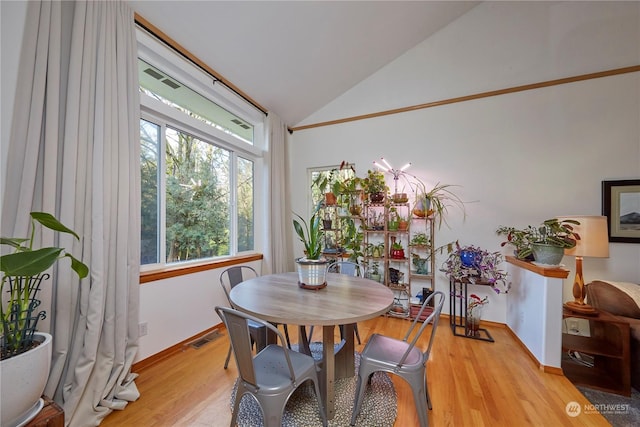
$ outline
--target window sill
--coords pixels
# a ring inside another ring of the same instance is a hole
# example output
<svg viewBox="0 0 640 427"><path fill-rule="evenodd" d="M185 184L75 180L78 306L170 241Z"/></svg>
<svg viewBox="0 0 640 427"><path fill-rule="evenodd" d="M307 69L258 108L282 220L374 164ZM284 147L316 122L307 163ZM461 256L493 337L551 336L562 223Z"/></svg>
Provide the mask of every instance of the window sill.
<svg viewBox="0 0 640 427"><path fill-rule="evenodd" d="M191 263L188 265L181 265L173 266L158 270L146 271L140 273L140 284L146 283L159 280L191 274L203 271L221 268L244 263L263 259L263 254L250 254L252 255L235 256L235 257L220 259L198 263Z"/></svg>

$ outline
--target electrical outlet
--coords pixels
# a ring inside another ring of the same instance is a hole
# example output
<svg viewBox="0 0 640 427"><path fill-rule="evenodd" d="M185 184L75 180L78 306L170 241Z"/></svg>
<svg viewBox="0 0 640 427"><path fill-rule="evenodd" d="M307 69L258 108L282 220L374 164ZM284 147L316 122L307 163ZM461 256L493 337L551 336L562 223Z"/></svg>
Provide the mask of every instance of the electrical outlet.
<svg viewBox="0 0 640 427"><path fill-rule="evenodd" d="M139 337L144 336L148 334L148 323L146 322L141 322L143 323L139 323Z"/></svg>

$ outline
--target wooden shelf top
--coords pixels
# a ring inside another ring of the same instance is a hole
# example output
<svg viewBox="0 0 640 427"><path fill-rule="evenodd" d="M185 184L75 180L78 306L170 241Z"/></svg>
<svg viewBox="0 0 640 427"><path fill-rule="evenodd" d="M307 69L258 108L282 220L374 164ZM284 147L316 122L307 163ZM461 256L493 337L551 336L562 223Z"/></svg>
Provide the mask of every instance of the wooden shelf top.
<svg viewBox="0 0 640 427"><path fill-rule="evenodd" d="M505 256L507 262L545 277L558 278L564 279L568 277L570 271L560 267L545 267L533 264L532 262L521 260L513 256Z"/></svg>

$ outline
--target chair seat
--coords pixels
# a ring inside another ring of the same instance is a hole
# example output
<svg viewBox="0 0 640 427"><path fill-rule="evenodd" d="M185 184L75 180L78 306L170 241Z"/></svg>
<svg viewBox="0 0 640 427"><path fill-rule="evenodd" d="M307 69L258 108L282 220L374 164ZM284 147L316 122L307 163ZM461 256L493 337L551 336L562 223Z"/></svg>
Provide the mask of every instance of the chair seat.
<svg viewBox="0 0 640 427"><path fill-rule="evenodd" d="M254 359L255 365L262 368L256 370L256 380L260 387L261 392L276 392L291 386L291 378L289 369L285 362L284 349L280 346L272 344L264 348ZM300 353L293 351L289 351L289 355L294 371L298 373L298 376L304 378L311 371L316 369L315 364L313 359Z"/></svg>
<svg viewBox="0 0 640 427"><path fill-rule="evenodd" d="M367 343L361 356L374 362L377 364L387 366L393 370L397 365L410 344L404 341L377 334L373 334ZM424 355L420 349L413 347L404 362L402 369L420 368L423 364Z"/></svg>

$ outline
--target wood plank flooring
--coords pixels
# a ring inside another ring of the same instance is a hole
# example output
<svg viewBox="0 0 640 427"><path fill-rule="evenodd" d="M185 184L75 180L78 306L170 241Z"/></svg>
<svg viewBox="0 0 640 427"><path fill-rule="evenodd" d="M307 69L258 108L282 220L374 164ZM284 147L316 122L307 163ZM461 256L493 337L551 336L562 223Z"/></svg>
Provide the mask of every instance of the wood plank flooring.
<svg viewBox="0 0 640 427"><path fill-rule="evenodd" d="M442 316L428 367L428 381L433 410L429 412L430 426L492 426L607 426L611 425L599 414L581 414L576 417L568 416L566 409L569 402L577 402L581 409L590 402L563 376L542 372L506 328L498 326L485 325L495 339L495 344L453 336L446 316ZM229 397L237 374L234 358L226 371L223 366L228 347L226 331L222 330L224 336L198 349L187 347L183 351L142 370L136 381L141 397L121 411L115 411L102 422L102 427L129 426L183 426L187 427L228 426L231 416ZM363 344L355 347L360 352L372 332L401 338L410 324L406 320L382 317L358 323ZM419 425L410 388L402 379L393 378L398 396L398 414L395 426L402 427ZM321 328L316 328L314 340L320 340ZM292 342L298 338L293 332Z"/></svg>

